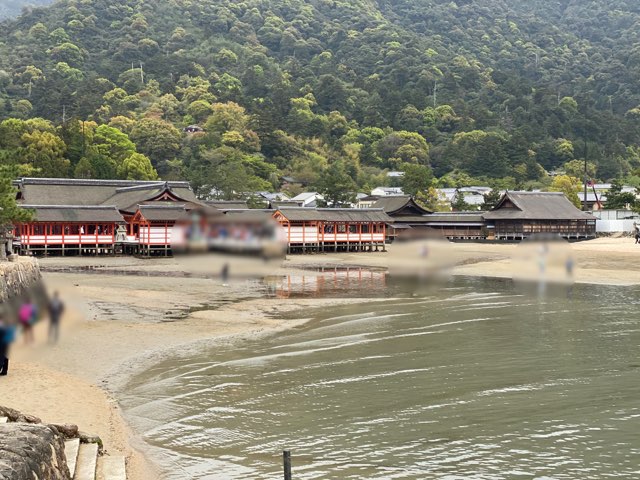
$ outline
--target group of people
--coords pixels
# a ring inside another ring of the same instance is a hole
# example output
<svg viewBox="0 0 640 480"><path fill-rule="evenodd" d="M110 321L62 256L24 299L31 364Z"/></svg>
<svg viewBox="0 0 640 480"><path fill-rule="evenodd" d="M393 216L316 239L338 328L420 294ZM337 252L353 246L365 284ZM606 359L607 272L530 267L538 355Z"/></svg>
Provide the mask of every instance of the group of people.
<svg viewBox="0 0 640 480"><path fill-rule="evenodd" d="M9 347L16 339L21 330L26 345L34 342L34 326L42 316L43 307L48 312L49 323L48 342L57 343L59 336L60 321L65 308L57 290L50 299L40 303L36 301L34 296L30 296L23 299L17 304L8 301L0 313L0 376L7 375L9 364Z"/></svg>

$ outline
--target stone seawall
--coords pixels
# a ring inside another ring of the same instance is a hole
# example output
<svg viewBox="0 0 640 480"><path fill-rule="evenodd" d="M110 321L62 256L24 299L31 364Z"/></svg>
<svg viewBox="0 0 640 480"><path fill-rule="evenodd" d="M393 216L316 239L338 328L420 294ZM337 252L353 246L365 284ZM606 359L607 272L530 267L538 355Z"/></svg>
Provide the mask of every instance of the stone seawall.
<svg viewBox="0 0 640 480"><path fill-rule="evenodd" d="M6 261L0 262L0 303L3 303L10 299L18 297L32 290L38 285L41 280L41 276L37 260L30 257L21 257L13 256L11 261Z"/></svg>
<svg viewBox="0 0 640 480"><path fill-rule="evenodd" d="M0 480L70 480L71 476L65 449L65 440L78 439L80 444L97 444L96 451L103 454L102 441L100 437L79 431L78 426L73 424L43 424L39 418L21 412L17 410L0 405L0 416L9 422L0 424Z"/></svg>
<svg viewBox="0 0 640 480"><path fill-rule="evenodd" d="M0 424L0 480L70 480L70 475L66 460L64 438L54 427L42 424L14 423Z"/></svg>

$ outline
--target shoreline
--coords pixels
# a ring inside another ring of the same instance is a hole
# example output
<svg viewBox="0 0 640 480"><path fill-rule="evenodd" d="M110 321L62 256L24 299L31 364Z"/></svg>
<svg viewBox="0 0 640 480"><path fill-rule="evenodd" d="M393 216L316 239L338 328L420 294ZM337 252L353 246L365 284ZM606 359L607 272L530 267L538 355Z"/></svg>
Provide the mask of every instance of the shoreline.
<svg viewBox="0 0 640 480"><path fill-rule="evenodd" d="M75 423L83 431L99 435L103 440L106 452L126 455L128 480L145 480L162 475L147 457L146 444L131 428L119 404L119 395L131 378L168 356L177 356L223 342L228 344L275 334L281 331L300 327L316 317L307 310L315 310L327 305L355 303L372 299L345 298L283 299L265 297L264 292L246 292L255 286L245 279L233 281L230 286L222 286L218 279L188 278L180 280L199 290L186 301L170 288L176 277L145 277L122 275L47 272L45 267L43 276L49 291L59 290L68 307L62 325L60 343L54 346L46 345L47 321L41 321L35 327L35 346L24 346L22 337L12 346L9 376L0 378L0 396L5 405L36 416L49 423ZM153 283L153 288L131 289L140 280ZM210 304L205 292L218 296L218 306ZM307 311L301 318L282 318L296 311ZM107 299L121 292L127 288L128 297L122 296L116 301ZM153 305L151 319L139 307Z"/></svg>
<svg viewBox="0 0 640 480"><path fill-rule="evenodd" d="M242 262L235 268L238 274L229 286L223 286L218 278L162 276L162 271L175 271L177 263L174 259L142 260L126 258L107 259L59 258L42 260L43 276L49 290L58 289L68 306L59 345L45 347L46 321L36 326L36 347L23 347L21 337L13 350L9 376L0 378L0 395L7 406L41 417L46 422L78 423L80 429L102 436L107 452L119 452L128 458L128 478L132 480L158 478L159 473L145 455L144 441L128 426L125 413L118 406L118 394L132 377L165 357L178 355L221 342L240 342L303 326L314 318L317 310L329 305L375 301L374 298L322 298L322 292L308 298L282 298L258 289L258 283L244 278ZM634 261L640 250L627 240L606 238L574 245L572 251L577 263L574 279L576 283L625 286L640 285L640 262ZM452 244L448 252L454 265L450 274L458 276L512 278L511 258L516 246L504 245ZM297 256L289 257L282 266L265 269L270 275L309 278L312 286L316 268L347 267L381 272L388 267L389 255L381 253L351 253ZM73 272L74 267L94 263L95 275ZM49 266L68 267L71 271L46 271ZM302 312L301 318L289 318L297 312ZM209 272L219 271L208 266Z"/></svg>

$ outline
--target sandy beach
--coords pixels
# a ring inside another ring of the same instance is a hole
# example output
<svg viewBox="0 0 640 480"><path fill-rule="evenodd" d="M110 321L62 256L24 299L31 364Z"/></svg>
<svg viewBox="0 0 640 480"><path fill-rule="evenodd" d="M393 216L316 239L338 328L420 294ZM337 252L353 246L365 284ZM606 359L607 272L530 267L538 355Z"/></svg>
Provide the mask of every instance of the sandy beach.
<svg viewBox="0 0 640 480"><path fill-rule="evenodd" d="M84 431L100 435L108 452L127 455L129 479L158 478L153 466L145 459L143 446L126 424L114 395L131 374L167 354L185 352L213 341L236 341L300 326L314 315L314 310L341 302L359 302L360 298L287 298L278 287L281 277L317 274L310 267L361 267L383 272L395 259L400 247L392 245L388 252L309 255L291 256L283 262L268 264L241 258L232 259L230 281L224 285L218 275L224 258L209 259L204 263L199 259L69 258L47 258L40 261L48 291L58 290L68 306L59 343L54 346L46 344L47 325L45 320L36 327L36 345L25 346L21 338L13 347L9 376L0 377L1 404L41 417L44 421L75 423ZM640 262L635 261L640 249L630 238L602 238L571 245L571 255L575 264L574 278L576 282L617 285L640 285ZM514 269L512 259L520 251L518 245L457 243L446 245L438 256L445 257L453 275L511 277ZM277 279L271 287L258 279L266 276ZM282 316L291 312L302 312L296 315Z"/></svg>

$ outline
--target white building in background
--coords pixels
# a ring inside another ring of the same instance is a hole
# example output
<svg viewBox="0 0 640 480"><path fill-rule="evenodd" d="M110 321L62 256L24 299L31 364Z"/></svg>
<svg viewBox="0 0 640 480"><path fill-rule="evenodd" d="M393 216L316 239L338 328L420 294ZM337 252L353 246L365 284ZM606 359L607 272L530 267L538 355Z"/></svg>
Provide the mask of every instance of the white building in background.
<svg viewBox="0 0 640 480"><path fill-rule="evenodd" d="M324 201L324 197L317 192L303 192L296 196L290 200L295 201L301 203L302 207L308 207L313 208L318 207L318 201Z"/></svg>
<svg viewBox="0 0 640 480"><path fill-rule="evenodd" d="M472 209L480 209L485 200L484 196L492 190L490 187L480 186L474 186L470 187L448 188L436 189L450 204L454 201L457 192L460 192L464 197L465 202L470 205Z"/></svg>
<svg viewBox="0 0 640 480"><path fill-rule="evenodd" d="M405 173L406 172L400 171L390 171L388 172L387 172L386 176L390 178L400 178L404 177Z"/></svg>
<svg viewBox="0 0 640 480"><path fill-rule="evenodd" d="M261 198L268 202L275 201L286 201L290 200L288 196L284 193L277 192L273 193L274 192L260 191L262 192L257 192L257 195Z"/></svg>
<svg viewBox="0 0 640 480"><path fill-rule="evenodd" d="M611 189L612 185L611 183L596 183L588 187L589 190L593 191L594 188L598 194L602 192L603 194ZM636 189L635 187L624 185L621 191L623 193L635 193Z"/></svg>
<svg viewBox="0 0 640 480"><path fill-rule="evenodd" d="M371 196L376 196L380 197L385 196L392 196L405 195L401 187L376 187L371 192Z"/></svg>
<svg viewBox="0 0 640 480"><path fill-rule="evenodd" d="M381 197L376 195L358 194L357 199L356 208L373 208L373 206Z"/></svg>

